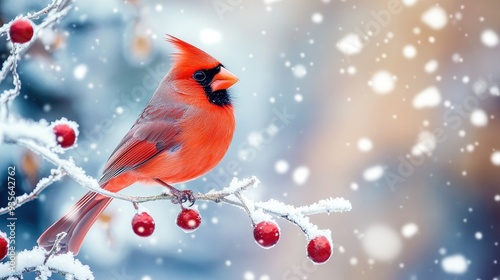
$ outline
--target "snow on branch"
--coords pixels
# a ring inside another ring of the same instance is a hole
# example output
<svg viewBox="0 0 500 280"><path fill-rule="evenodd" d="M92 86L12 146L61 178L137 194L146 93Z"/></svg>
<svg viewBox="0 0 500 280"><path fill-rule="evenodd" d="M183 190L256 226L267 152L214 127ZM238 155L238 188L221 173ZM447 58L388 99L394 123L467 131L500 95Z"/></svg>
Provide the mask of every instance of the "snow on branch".
<svg viewBox="0 0 500 280"><path fill-rule="evenodd" d="M0 94L0 122L3 122L8 116L10 104L20 92L21 84L17 70L17 64L21 57L31 46L35 42L39 35L40 31L52 25L67 14L71 8L70 1L64 0L53 0L48 6L38 12L30 13L26 16L19 16L0 27L0 36L7 36L12 25L21 18L29 20L39 19L42 15L46 15L46 16L41 23L33 28L31 26L32 37L27 39L26 43L21 44L10 42L11 49L11 53L7 59L4 62L0 71L0 84L2 83L10 71L12 76L14 88L5 90L4 92ZM1 130L0 132L0 141L1 139Z"/></svg>
<svg viewBox="0 0 500 280"><path fill-rule="evenodd" d="M35 272L38 280L46 280L51 279L52 274L56 273L63 276L67 279L86 280L91 280L95 279L90 269L87 265L83 265L79 260L75 259L71 253L60 254L56 254L59 248L59 244L66 234L64 233L58 235L53 247L49 252L39 247L35 247L31 250L25 250L18 253L16 265L14 270L9 262L0 264L0 280L4 280L24 279L23 275L26 273Z"/></svg>
<svg viewBox="0 0 500 280"><path fill-rule="evenodd" d="M53 183L62 179L65 174L59 169L51 169L51 175L45 178L42 178L37 184L35 188L28 194L24 194L17 197L15 201L9 203L7 207L0 208L0 215L7 214L20 207L26 203L33 200L37 198L40 193Z"/></svg>

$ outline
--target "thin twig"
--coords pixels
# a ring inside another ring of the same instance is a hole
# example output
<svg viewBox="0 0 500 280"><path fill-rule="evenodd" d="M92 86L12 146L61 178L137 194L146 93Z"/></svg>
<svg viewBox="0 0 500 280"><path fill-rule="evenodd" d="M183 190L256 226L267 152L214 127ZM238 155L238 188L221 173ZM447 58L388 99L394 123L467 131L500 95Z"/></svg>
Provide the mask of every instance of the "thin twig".
<svg viewBox="0 0 500 280"><path fill-rule="evenodd" d="M67 233L65 232L61 232L56 235L56 239L51 249L46 253L45 258L43 263L45 266L47 262L50 257L58 253L61 249L59 245L62 240L66 237Z"/></svg>
<svg viewBox="0 0 500 280"><path fill-rule="evenodd" d="M28 194L24 194L16 197L16 202L14 206L0 208L0 215L8 213L11 211L20 207L26 203L31 201L37 198L39 194L43 191L49 186L55 182L61 180L65 174L64 172L59 169L53 169L52 174L47 177L40 180L33 191Z"/></svg>

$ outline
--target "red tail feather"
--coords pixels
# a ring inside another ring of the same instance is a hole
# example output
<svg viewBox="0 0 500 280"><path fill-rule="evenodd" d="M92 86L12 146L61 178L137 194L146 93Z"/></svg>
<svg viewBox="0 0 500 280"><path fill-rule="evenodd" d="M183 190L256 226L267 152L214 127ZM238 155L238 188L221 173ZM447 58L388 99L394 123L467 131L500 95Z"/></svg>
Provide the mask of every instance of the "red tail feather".
<svg viewBox="0 0 500 280"><path fill-rule="evenodd" d="M89 192L84 196L60 219L50 227L39 237L38 242L39 246L49 250L51 249L55 241L57 233L66 232L67 234L60 244L61 249L60 253L71 252L75 255L78 254L86 234L101 213L111 201L112 199L93 192Z"/></svg>

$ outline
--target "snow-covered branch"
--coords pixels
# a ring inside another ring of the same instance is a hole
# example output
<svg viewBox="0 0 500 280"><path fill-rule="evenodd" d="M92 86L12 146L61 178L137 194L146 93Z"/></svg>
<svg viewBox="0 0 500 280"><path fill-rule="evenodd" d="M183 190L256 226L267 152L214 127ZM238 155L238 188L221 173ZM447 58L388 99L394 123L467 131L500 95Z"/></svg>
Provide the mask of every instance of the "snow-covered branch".
<svg viewBox="0 0 500 280"><path fill-rule="evenodd" d="M20 18L24 18L32 20L38 19L43 15L47 15L39 25L35 26L35 30L33 35L28 42L21 44L16 44L11 41L11 47L12 49L11 54L4 62L0 71L0 83L2 82L10 71L13 76L16 93L19 93L20 88L20 84L18 85L17 63L21 58L22 54L31 47L31 45L35 42L39 35L39 31L50 26L66 15L71 8L68 4L71 1L63 0L53 0L46 8L34 13L28 13L26 17L19 16L16 18L0 27L0 36L6 36L13 23ZM6 90L0 97L0 105L7 101L4 95L8 95L8 92L13 91L12 90Z"/></svg>
<svg viewBox="0 0 500 280"><path fill-rule="evenodd" d="M71 253L57 254L60 250L60 243L66 235L64 232L57 235L54 244L48 252L44 248L35 247L31 250L24 250L17 255L15 265L11 262L7 262L0 264L0 280L24 279L23 274L33 272L37 275L37 280L45 280L52 279L52 274L56 273L63 276L67 279L88 280L92 280L95 278L87 265L83 265L79 260L75 259ZM0 238L4 238L1 234Z"/></svg>
<svg viewBox="0 0 500 280"><path fill-rule="evenodd" d="M52 279L52 274L55 273L63 276L67 279L87 280L91 280L95 279L92 272L87 265L83 265L80 261L74 258L73 254L69 253L61 254L57 254L60 250L60 243L66 235L64 232L57 235L54 244L48 252L44 248L35 247L31 250L25 250L16 254L16 252L9 253L10 262L5 262L0 264L0 280L5 280L24 279L25 273L36 273L36 280L45 280ZM0 231L0 244L9 244L7 236ZM0 256L1 259L5 256Z"/></svg>
<svg viewBox="0 0 500 280"><path fill-rule="evenodd" d="M37 198L40 193L53 183L62 179L65 174L59 169L52 169L51 174L47 177L40 180L33 191L28 194L24 194L16 197L15 203L11 206L0 208L0 216L20 207L26 203L33 200Z"/></svg>
<svg viewBox="0 0 500 280"><path fill-rule="evenodd" d="M17 254L16 258L17 262L14 270L12 271L8 261L7 262L0 264L0 280L5 280L24 279L23 275L27 273L33 272L37 273L38 278L36 279L45 280L52 279L52 274L55 273L66 277L66 279L85 280L90 280L95 279L90 269L87 265L84 265L70 253L55 255L47 255L47 251L39 247L35 247L31 250L25 250Z"/></svg>

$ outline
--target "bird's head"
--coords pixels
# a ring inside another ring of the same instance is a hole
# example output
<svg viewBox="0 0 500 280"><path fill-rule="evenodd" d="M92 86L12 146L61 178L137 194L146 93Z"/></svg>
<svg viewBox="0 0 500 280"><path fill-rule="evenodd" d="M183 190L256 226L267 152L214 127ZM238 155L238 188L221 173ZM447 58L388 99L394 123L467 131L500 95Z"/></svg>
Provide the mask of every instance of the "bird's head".
<svg viewBox="0 0 500 280"><path fill-rule="evenodd" d="M188 43L168 34L167 41L173 44L179 52L173 54L174 62L170 74L175 88L178 93L184 94L195 98L207 100L211 103L218 106L227 106L231 105L231 100L227 90L238 81L237 77L226 69L220 62L205 52Z"/></svg>

